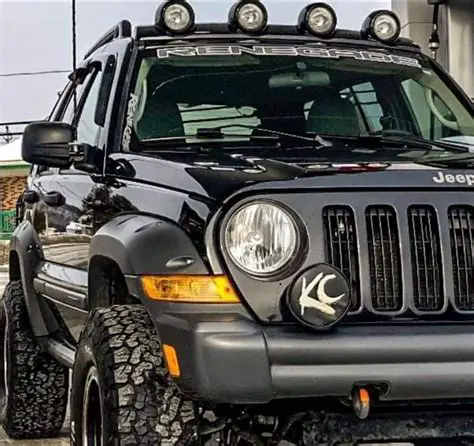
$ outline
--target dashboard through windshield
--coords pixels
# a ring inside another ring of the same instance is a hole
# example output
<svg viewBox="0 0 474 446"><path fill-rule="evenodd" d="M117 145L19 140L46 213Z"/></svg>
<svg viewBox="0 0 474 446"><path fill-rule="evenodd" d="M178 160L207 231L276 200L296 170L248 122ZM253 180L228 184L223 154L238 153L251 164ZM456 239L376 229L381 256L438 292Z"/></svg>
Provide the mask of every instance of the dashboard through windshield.
<svg viewBox="0 0 474 446"><path fill-rule="evenodd" d="M373 132L399 131L427 139L436 140L474 136L474 123L472 114L431 67L428 60L418 54L308 46L262 45L197 45L158 47L144 51L139 59L130 94L123 143L125 150L141 151L147 142L178 138L182 138L184 143L204 142L196 136L201 130L218 129L226 140L249 141L251 137L267 134L271 131L303 136L312 135L350 137ZM283 144L295 144L294 139Z"/></svg>

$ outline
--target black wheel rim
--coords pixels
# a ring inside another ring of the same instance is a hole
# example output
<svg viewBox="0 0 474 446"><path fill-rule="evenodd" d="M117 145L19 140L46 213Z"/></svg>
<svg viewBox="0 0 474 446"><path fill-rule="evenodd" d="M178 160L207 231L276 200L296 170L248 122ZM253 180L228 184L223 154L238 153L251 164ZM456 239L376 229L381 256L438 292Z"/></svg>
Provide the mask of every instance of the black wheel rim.
<svg viewBox="0 0 474 446"><path fill-rule="evenodd" d="M103 428L101 404L99 381L97 375L97 370L93 365L89 370L85 383L84 391L82 429L83 446L103 446Z"/></svg>

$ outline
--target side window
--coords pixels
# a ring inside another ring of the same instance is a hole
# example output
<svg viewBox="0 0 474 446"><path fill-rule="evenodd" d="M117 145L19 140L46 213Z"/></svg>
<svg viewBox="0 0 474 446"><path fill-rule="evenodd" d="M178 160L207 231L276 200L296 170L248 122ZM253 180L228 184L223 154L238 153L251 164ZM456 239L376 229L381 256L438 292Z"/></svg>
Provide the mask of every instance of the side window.
<svg viewBox="0 0 474 446"><path fill-rule="evenodd" d="M65 123L72 124L74 120L75 114L75 104L74 97L71 90L71 92L68 99L68 103L66 107L60 120ZM83 82L76 87L76 105L78 106L85 89L89 82L92 74L86 76Z"/></svg>
<svg viewBox="0 0 474 446"><path fill-rule="evenodd" d="M77 131L77 138L78 142L93 145L97 145L101 127L95 123L95 111L97 106L101 84L102 76L102 72L97 71L97 72L93 74L93 78L87 87L87 91L85 93L85 102L81 101L81 107L79 110L79 116L74 117L74 121Z"/></svg>
<svg viewBox="0 0 474 446"><path fill-rule="evenodd" d="M53 121L57 120L58 111L60 110L63 103L66 99L67 93L70 87L70 81L64 88L63 90L57 93L57 95L56 102L48 118L49 120Z"/></svg>
<svg viewBox="0 0 474 446"><path fill-rule="evenodd" d="M67 96L65 98L61 97L55 107L51 116L51 118L55 120L72 124L74 117L74 101L72 93L72 85L70 82L65 88L62 94ZM84 91L84 89L91 77L90 73L81 84L76 87L76 92L77 104L79 104L80 99ZM52 174L56 169L43 166L38 166L36 172L33 171L33 175L46 174Z"/></svg>
<svg viewBox="0 0 474 446"><path fill-rule="evenodd" d="M401 84L406 94L412 110L424 138L437 139L453 135L453 131L443 125L435 115L431 111L426 98L425 91L422 85L412 79L408 79ZM449 120L454 120L455 118L450 110L439 96L435 95L434 100L434 105L445 118Z"/></svg>

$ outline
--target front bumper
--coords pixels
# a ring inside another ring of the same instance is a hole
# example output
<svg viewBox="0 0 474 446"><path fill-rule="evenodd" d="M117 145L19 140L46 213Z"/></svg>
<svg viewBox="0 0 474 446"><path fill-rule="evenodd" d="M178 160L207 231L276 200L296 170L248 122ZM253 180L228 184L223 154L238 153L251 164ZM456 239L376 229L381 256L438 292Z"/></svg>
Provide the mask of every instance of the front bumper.
<svg viewBox="0 0 474 446"><path fill-rule="evenodd" d="M263 327L237 314L215 315L200 316L196 313L160 314L155 320L162 342L176 347L182 375L176 382L184 392L194 397L217 403L252 404L266 403L274 399L335 396L348 397L354 385L380 384L386 391L379 399L388 401L405 400L462 399L474 397L474 327L468 325L448 326L341 326L332 333L312 333L296 327L282 326Z"/></svg>

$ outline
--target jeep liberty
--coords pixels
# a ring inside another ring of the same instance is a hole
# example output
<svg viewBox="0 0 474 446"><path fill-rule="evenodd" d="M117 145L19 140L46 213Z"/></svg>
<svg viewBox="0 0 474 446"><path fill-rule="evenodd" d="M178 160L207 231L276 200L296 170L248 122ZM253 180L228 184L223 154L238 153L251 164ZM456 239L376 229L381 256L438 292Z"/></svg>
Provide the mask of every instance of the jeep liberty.
<svg viewBox="0 0 474 446"><path fill-rule="evenodd" d="M227 23L197 24L193 7L184 0L169 0L158 7L154 24L134 27L125 19L100 38L72 73L48 120L27 125L22 139L22 157L33 166L19 203L17 226L10 243L9 282L2 301L1 322L3 379L0 384L2 425L11 439L48 438L60 434L70 393L71 444L78 446L103 445L266 444L354 444L371 441L468 441L474 437L474 107L471 101L447 72L415 43L400 36L400 20L391 11L374 11L357 31L338 29L336 12L324 2L306 6L292 26L271 24L265 4L257 0L240 0L231 7Z"/></svg>

